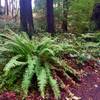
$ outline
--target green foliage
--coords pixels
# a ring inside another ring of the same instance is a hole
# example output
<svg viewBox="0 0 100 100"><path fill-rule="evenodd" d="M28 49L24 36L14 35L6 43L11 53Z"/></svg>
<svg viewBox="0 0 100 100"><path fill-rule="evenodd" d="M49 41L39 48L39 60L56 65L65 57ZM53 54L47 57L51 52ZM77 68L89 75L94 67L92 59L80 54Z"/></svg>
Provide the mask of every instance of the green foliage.
<svg viewBox="0 0 100 100"><path fill-rule="evenodd" d="M40 1L42 0L35 0L35 11L38 11L42 9L42 10L45 9L46 0Z"/></svg>
<svg viewBox="0 0 100 100"><path fill-rule="evenodd" d="M41 0L43 1L39 0L35 0L35 4L34 13L35 16L33 17L35 18L34 23L35 30L39 33L40 32L44 32L45 29L46 31L46 15L45 17L46 5L45 7L46 3L46 0Z"/></svg>
<svg viewBox="0 0 100 100"><path fill-rule="evenodd" d="M97 33L92 33L82 34L82 38L86 40L88 40L94 42L100 42L100 32L95 32Z"/></svg>
<svg viewBox="0 0 100 100"><path fill-rule="evenodd" d="M68 18L69 22L69 25L74 28L74 32L79 33L88 32L86 31L90 30L90 27L91 21L90 21L93 9L95 2L95 0L71 0L69 10L69 14Z"/></svg>
<svg viewBox="0 0 100 100"><path fill-rule="evenodd" d="M47 82L47 77L46 70L43 68L41 68L41 70L39 74L37 76L39 83L38 81L38 85L41 87L39 87L42 97L46 96L45 95L45 93L44 93Z"/></svg>
<svg viewBox="0 0 100 100"><path fill-rule="evenodd" d="M31 80L35 72L34 70L35 66L35 62L29 54L27 60L28 65L26 69L25 73L23 77L22 88L24 91L25 95L27 95L29 86L30 86L31 82Z"/></svg>
<svg viewBox="0 0 100 100"><path fill-rule="evenodd" d="M77 59L78 63L84 64L83 63L85 62L83 61L93 60L97 61L97 58L100 57L100 32L96 32L98 33L90 33L80 34L80 36L75 37L72 39L71 40L71 45L72 43L75 51L76 49L76 53L74 52L72 53L75 53L71 56L75 56Z"/></svg>
<svg viewBox="0 0 100 100"><path fill-rule="evenodd" d="M89 33L84 35L83 33L81 38L84 39L85 42L83 46L84 46L84 49L93 56L96 57L100 57L100 32L96 32L98 33Z"/></svg>
<svg viewBox="0 0 100 100"><path fill-rule="evenodd" d="M35 37L34 36L32 40L29 40L25 34L25 33L20 35L16 34L10 30L10 34L6 35L1 34L0 36L5 38L6 40L6 41L3 45L2 43L2 47L0 50L1 53L6 53L6 55L10 55L10 57L8 59L8 63L5 65L4 70L4 78L1 84L4 85L6 85L5 84L10 86L13 84L17 84L17 82L21 83L21 86L24 93L24 96L28 95L28 90L32 83L31 82L34 76L35 77L36 75L38 87L42 97L44 98L45 97L45 93L46 87L48 84L50 85L54 93L56 99L60 98L60 89L58 84L57 79L54 78L52 71L53 70L61 69L62 71L66 73L66 75L70 77L68 73L70 73L76 76L76 71L67 65L60 57L64 51L68 51L68 54L70 50L66 49L68 48L73 47L68 44L62 43L58 44L57 39L53 39L50 37L44 37L40 39L40 38ZM66 48L65 46L66 44ZM72 49L71 50L72 52Z"/></svg>

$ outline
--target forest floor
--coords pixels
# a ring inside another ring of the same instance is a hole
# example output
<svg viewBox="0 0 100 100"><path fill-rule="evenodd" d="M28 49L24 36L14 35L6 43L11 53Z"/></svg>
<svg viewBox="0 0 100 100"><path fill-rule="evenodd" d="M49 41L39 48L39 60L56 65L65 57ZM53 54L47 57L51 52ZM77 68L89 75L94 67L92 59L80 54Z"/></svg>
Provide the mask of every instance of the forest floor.
<svg viewBox="0 0 100 100"><path fill-rule="evenodd" d="M76 96L81 97L81 100L100 100L100 65L98 65L98 68L93 68L92 64L91 66L92 62L91 61L89 65L89 63L86 64L82 70L83 70L83 74L81 78L81 83L77 86L72 86L70 87L70 91L76 95Z"/></svg>
<svg viewBox="0 0 100 100"><path fill-rule="evenodd" d="M71 97L72 97L76 96L75 99L73 98L74 99L69 99L67 100L78 100L78 99L77 97L80 97L79 100L100 100L100 63L98 63L92 60L86 62L82 65L78 65L76 64L76 60L71 58L67 58L68 59L66 59L68 63L69 61L69 65L73 67L76 67L77 71L79 71L81 75L80 76L80 82L77 84L70 86L69 89L71 93ZM66 100L66 99L62 99L62 100Z"/></svg>
<svg viewBox="0 0 100 100"><path fill-rule="evenodd" d="M88 61L84 63L84 64L80 66L79 64L79 67L76 63L76 60L72 58L64 56L66 57L64 58L67 62L70 65L76 69L80 74L80 82L78 82L74 84L71 83L73 82L66 82L66 84L67 84L65 89L62 89L61 95L61 99L58 100L100 100L100 63L96 63L95 61ZM22 100L22 97L17 95L16 94L16 93L9 91L7 91L3 93L0 96L0 100ZM30 96L27 97L26 100L55 100L53 95L52 94L52 92L50 92L51 94L49 94L48 98L50 99L42 99L38 92L33 92L35 93L30 93Z"/></svg>

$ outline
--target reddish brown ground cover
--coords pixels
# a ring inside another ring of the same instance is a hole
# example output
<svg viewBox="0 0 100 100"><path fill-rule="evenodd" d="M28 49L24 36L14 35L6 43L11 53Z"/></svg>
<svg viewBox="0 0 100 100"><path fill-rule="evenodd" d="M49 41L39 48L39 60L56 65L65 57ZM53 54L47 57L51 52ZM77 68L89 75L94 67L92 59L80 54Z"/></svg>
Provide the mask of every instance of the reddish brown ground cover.
<svg viewBox="0 0 100 100"><path fill-rule="evenodd" d="M84 72L82 77L81 80L81 84L80 82L79 86L74 86L70 87L71 92L75 94L77 96L81 97L81 100L100 100L100 70L91 68L91 66L86 66L88 67L84 68Z"/></svg>
<svg viewBox="0 0 100 100"><path fill-rule="evenodd" d="M67 63L70 65L75 68L76 68L76 69L80 74L80 82L76 83L78 84L73 84L73 83L65 79L62 75L62 73L60 73L61 76L64 82L65 84L66 82L66 88L62 89L60 90L62 90L61 95L61 99L59 100L100 100L100 65L98 64L94 61L90 61L86 62L82 65L78 66L76 63L76 60L70 57L66 57L66 55L64 59L68 62ZM16 93L12 92L5 92L0 95L0 100L22 100L21 96L16 95ZM35 93L31 93L30 96L27 97L26 100L43 100L38 92L33 92ZM48 88L49 94L48 94L45 96L49 98L44 100L55 100L51 90L49 89ZM76 97L80 97L82 99L80 99ZM74 98L72 99L67 99L69 98Z"/></svg>

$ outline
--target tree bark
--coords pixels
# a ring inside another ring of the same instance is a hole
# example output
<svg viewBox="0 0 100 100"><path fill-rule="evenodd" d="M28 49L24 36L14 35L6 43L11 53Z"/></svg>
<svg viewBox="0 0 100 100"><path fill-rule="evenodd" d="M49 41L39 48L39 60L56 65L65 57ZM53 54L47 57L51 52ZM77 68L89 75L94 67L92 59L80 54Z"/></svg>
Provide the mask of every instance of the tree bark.
<svg viewBox="0 0 100 100"><path fill-rule="evenodd" d="M32 38L32 32L34 32L33 18L32 15L32 9L31 0L20 0L20 22L22 31L23 31L27 32L30 39Z"/></svg>
<svg viewBox="0 0 100 100"><path fill-rule="evenodd" d="M53 34L55 30L54 27L54 17L53 4L53 0L47 0L46 5L47 13L46 11L47 15L46 14L47 18L47 32L51 33L52 34Z"/></svg>
<svg viewBox="0 0 100 100"><path fill-rule="evenodd" d="M67 21L68 9L68 0L63 0L63 19L62 26L63 32L67 32L68 31L67 26L68 26Z"/></svg>
<svg viewBox="0 0 100 100"><path fill-rule="evenodd" d="M1 0L0 1L0 8L1 6Z"/></svg>
<svg viewBox="0 0 100 100"><path fill-rule="evenodd" d="M14 2L15 4L14 0L12 0L12 18L14 15Z"/></svg>
<svg viewBox="0 0 100 100"><path fill-rule="evenodd" d="M6 15L9 15L9 9L8 4L8 0L5 0L5 11Z"/></svg>
<svg viewBox="0 0 100 100"><path fill-rule="evenodd" d="M92 15L91 20L95 22L95 30L99 30L100 32L100 3L96 3L94 7Z"/></svg>

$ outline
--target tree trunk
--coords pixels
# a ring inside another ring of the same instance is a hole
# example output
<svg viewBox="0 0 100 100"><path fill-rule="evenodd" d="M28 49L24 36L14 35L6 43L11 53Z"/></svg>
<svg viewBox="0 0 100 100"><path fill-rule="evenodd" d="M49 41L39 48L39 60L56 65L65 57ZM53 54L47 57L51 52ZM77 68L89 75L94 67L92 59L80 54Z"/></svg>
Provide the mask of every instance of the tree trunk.
<svg viewBox="0 0 100 100"><path fill-rule="evenodd" d="M68 31L67 26L67 21L68 9L68 0L63 0L63 19L62 26L63 32L67 32Z"/></svg>
<svg viewBox="0 0 100 100"><path fill-rule="evenodd" d="M0 1L0 8L1 6L1 0Z"/></svg>
<svg viewBox="0 0 100 100"><path fill-rule="evenodd" d="M47 13L46 11L47 15L47 32L51 33L52 34L53 34L55 30L54 29L54 18L53 5L53 0L47 0L46 5Z"/></svg>
<svg viewBox="0 0 100 100"><path fill-rule="evenodd" d="M14 15L14 2L15 4L14 0L12 0L12 18Z"/></svg>
<svg viewBox="0 0 100 100"><path fill-rule="evenodd" d="M20 22L22 31L23 31L27 32L30 39L32 38L32 33L34 30L33 20L32 13L32 9L31 0L20 0Z"/></svg>
<svg viewBox="0 0 100 100"><path fill-rule="evenodd" d="M8 15L9 15L9 9L8 4L8 0L5 0L5 14Z"/></svg>

